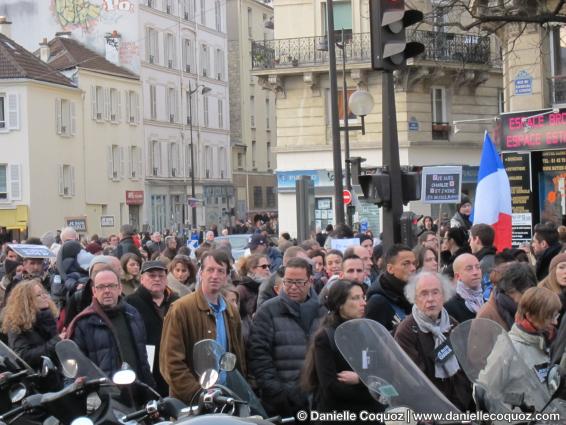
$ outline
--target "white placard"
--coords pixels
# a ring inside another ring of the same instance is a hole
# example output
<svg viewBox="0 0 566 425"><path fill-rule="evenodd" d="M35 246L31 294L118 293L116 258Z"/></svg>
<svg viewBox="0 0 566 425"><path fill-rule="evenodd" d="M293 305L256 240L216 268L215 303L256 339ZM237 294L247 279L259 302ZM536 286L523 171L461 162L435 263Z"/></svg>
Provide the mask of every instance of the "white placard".
<svg viewBox="0 0 566 425"><path fill-rule="evenodd" d="M155 356L155 345L146 345L146 349L147 353L148 361L150 368L151 372L153 372L153 368Z"/></svg>
<svg viewBox="0 0 566 425"><path fill-rule="evenodd" d="M359 246L360 244L360 239L358 238L353 238L349 239L332 239L331 244L331 248L334 249L341 251L343 253L351 246Z"/></svg>

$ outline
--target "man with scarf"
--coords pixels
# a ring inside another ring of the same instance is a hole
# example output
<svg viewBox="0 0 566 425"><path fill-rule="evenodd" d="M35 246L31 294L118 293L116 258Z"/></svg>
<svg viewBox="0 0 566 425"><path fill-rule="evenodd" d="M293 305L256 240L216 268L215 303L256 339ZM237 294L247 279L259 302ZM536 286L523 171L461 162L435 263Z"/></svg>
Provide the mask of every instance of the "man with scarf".
<svg viewBox="0 0 566 425"><path fill-rule="evenodd" d="M411 304L405 297L404 292L404 288L410 277L416 272L416 259L415 255L409 247L401 244L395 244L387 250L384 261L386 265L386 269L380 276L377 282L372 285L366 295L367 302L366 309L366 317L380 323L391 331L411 312Z"/></svg>
<svg viewBox="0 0 566 425"><path fill-rule="evenodd" d="M122 289L119 278L114 270L109 266L105 266L92 274L92 303L84 310L70 323L68 331L68 338L73 340L85 355L101 368L104 373L110 377L121 368L124 361L136 372L138 379L155 388L155 383L148 362L146 347L146 333L144 323L140 314L134 307L122 300L120 296Z"/></svg>
<svg viewBox="0 0 566 425"><path fill-rule="evenodd" d="M455 259L453 266L456 283L456 294L444 305L449 315L461 323L467 320L475 318L477 313L484 303L482 285L482 279L481 266L477 258L471 254L462 254Z"/></svg>
<svg viewBox="0 0 566 425"><path fill-rule="evenodd" d="M452 290L450 283L445 277L437 273L421 272L411 278L405 289L405 295L410 302L414 303L411 314L406 317L396 330L395 339L404 351L440 391L457 407L462 411L473 410L472 387L460 366L449 342L450 333L457 323L443 307L444 300L449 297Z"/></svg>

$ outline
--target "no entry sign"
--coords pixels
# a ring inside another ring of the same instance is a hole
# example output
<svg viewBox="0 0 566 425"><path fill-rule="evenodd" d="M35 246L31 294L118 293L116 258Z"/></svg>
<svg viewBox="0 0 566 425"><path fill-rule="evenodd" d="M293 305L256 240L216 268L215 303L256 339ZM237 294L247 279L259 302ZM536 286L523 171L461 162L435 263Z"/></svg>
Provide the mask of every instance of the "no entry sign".
<svg viewBox="0 0 566 425"><path fill-rule="evenodd" d="M352 195L350 191L348 190L344 190L343 193L343 201L344 205L349 205L352 201Z"/></svg>

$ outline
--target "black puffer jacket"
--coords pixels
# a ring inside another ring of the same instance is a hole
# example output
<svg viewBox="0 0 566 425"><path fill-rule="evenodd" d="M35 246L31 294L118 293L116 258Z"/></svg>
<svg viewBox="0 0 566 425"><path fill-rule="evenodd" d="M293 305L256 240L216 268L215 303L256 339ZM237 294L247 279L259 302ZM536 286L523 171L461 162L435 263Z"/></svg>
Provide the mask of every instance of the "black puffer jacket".
<svg viewBox="0 0 566 425"><path fill-rule="evenodd" d="M557 255L559 254L562 248L562 244L556 243L548 248L537 258L536 267L536 276L539 281L543 280L549 273L549 268L551 260Z"/></svg>
<svg viewBox="0 0 566 425"><path fill-rule="evenodd" d="M404 287L407 283L384 271L380 276L377 282L371 287L366 296L367 301L366 310L366 317L380 323L390 331L394 330L395 326L403 320L406 315L410 314L412 310L412 306L405 297L404 292Z"/></svg>
<svg viewBox="0 0 566 425"><path fill-rule="evenodd" d="M307 351L309 340L318 327L320 319L326 312L324 308L320 306L316 293L312 287L305 303L299 304L289 299L282 289L280 295L265 302L256 312L251 332L248 356L248 362L251 372L257 381L261 394L261 398L269 414L278 414L284 416L293 416L297 411L308 407L307 396L299 388L299 377Z"/></svg>

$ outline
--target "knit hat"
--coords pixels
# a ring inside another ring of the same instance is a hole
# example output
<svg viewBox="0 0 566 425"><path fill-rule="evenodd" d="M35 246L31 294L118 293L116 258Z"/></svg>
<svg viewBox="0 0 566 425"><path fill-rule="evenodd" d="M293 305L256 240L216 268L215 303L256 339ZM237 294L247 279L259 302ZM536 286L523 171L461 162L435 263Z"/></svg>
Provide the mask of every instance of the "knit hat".
<svg viewBox="0 0 566 425"><path fill-rule="evenodd" d="M470 199L466 194L462 194L461 197L460 203L458 204L456 209L458 212L462 205L469 203L470 204L471 204L471 200Z"/></svg>
<svg viewBox="0 0 566 425"><path fill-rule="evenodd" d="M562 262L566 262L566 253L561 253L557 255L551 260L549 270L551 270L555 268L558 264Z"/></svg>

